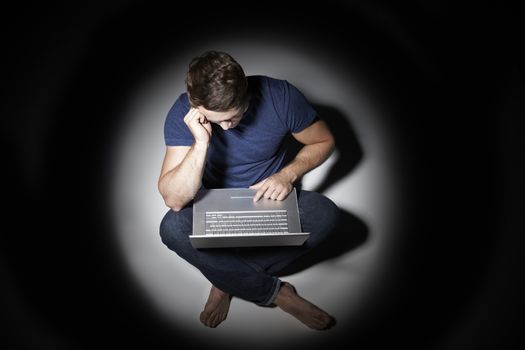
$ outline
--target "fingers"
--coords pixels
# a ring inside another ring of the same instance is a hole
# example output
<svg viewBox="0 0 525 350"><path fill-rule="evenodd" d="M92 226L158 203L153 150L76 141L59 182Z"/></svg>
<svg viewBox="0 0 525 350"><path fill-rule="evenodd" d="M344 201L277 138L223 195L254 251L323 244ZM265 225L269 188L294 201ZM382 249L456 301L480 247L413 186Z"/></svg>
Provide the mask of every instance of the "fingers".
<svg viewBox="0 0 525 350"><path fill-rule="evenodd" d="M196 142L209 142L212 132L212 128L211 124L203 114L199 112L197 108L190 108L190 109L184 118L184 122L188 127L195 138Z"/></svg>
<svg viewBox="0 0 525 350"><path fill-rule="evenodd" d="M207 119L203 114L199 113L199 123L203 124L207 124L209 123Z"/></svg>
<svg viewBox="0 0 525 350"><path fill-rule="evenodd" d="M264 180L257 183L249 187L251 189L253 189L258 190L255 195L253 199L254 202L257 202L265 192L261 191L262 186L263 186L267 179L264 179Z"/></svg>
<svg viewBox="0 0 525 350"><path fill-rule="evenodd" d="M256 190L262 187L264 183L265 183L267 179L265 179L249 187L251 189L256 189Z"/></svg>
<svg viewBox="0 0 525 350"><path fill-rule="evenodd" d="M255 195L253 199L254 202L256 202L264 195L265 191L259 190L258 190Z"/></svg>
<svg viewBox="0 0 525 350"><path fill-rule="evenodd" d="M250 188L254 189L258 189L253 199L254 203L255 202L262 198L274 200L284 200L291 191L291 185L288 186L284 184L270 180L266 179L266 180L250 187Z"/></svg>
<svg viewBox="0 0 525 350"><path fill-rule="evenodd" d="M201 124L205 124L209 122L208 121L204 115L197 110L199 109L194 108L190 108L189 112L188 112L184 118L184 122L188 125L195 121L197 121Z"/></svg>
<svg viewBox="0 0 525 350"><path fill-rule="evenodd" d="M189 124L192 119L197 115L198 111L194 108L190 108L189 112L185 115L184 120L185 123L188 124Z"/></svg>
<svg viewBox="0 0 525 350"><path fill-rule="evenodd" d="M271 195L269 195L268 199L277 200L278 196L279 198L280 192L275 189L275 191L274 189Z"/></svg>
<svg viewBox="0 0 525 350"><path fill-rule="evenodd" d="M280 193L276 199L276 200L281 201L285 199L291 191L284 191Z"/></svg>

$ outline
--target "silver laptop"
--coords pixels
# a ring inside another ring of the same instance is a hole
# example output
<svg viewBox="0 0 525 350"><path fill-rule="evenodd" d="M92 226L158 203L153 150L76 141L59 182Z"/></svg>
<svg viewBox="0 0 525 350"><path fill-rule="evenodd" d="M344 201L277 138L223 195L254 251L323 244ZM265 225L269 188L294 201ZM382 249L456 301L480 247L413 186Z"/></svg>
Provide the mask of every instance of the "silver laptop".
<svg viewBox="0 0 525 350"><path fill-rule="evenodd" d="M244 188L212 189L199 191L194 199L193 210L193 232L189 237L193 248L217 248L271 246L300 246L308 239L309 233L301 232L301 227L298 206L296 188L282 201L261 198L258 202L253 202L255 190Z"/></svg>

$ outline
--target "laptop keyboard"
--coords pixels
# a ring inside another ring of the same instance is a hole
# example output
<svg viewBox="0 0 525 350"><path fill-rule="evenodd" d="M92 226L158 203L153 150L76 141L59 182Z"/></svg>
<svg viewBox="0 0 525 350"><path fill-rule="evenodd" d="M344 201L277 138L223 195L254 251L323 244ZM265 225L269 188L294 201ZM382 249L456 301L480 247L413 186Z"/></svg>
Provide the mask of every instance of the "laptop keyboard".
<svg viewBox="0 0 525 350"><path fill-rule="evenodd" d="M269 210L265 211L224 211L206 212L205 228L206 234L219 235L257 235L266 234L271 235L288 233L288 222L286 210Z"/></svg>

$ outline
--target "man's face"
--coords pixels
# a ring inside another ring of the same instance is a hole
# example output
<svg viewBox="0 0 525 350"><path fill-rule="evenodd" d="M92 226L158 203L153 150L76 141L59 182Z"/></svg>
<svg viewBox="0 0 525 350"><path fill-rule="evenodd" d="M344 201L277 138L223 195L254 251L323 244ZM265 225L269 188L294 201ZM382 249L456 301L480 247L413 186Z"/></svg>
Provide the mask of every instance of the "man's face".
<svg viewBox="0 0 525 350"><path fill-rule="evenodd" d="M247 108L237 108L222 112L208 110L201 106L197 107L199 112L205 116L208 121L214 123L218 124L225 130L236 127L242 119L244 112L246 112Z"/></svg>

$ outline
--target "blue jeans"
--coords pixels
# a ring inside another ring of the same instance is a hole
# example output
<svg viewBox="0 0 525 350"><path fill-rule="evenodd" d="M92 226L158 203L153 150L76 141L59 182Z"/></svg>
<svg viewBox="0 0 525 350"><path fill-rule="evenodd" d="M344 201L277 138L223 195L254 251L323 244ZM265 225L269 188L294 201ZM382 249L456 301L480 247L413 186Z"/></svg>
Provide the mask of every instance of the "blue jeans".
<svg viewBox="0 0 525 350"><path fill-rule="evenodd" d="M302 227L304 232L310 232L310 238L301 246L260 247L256 248L217 248L200 250L193 248L188 237L192 232L192 208L191 204L177 212L169 210L162 220L160 227L160 233L163 243L171 250L200 270L203 275L215 286L221 290L232 295L263 306L272 305L282 283L276 274L299 257L310 251L321 243L334 229L337 224L339 209L331 200L319 193L302 190L298 192L298 203Z"/></svg>

